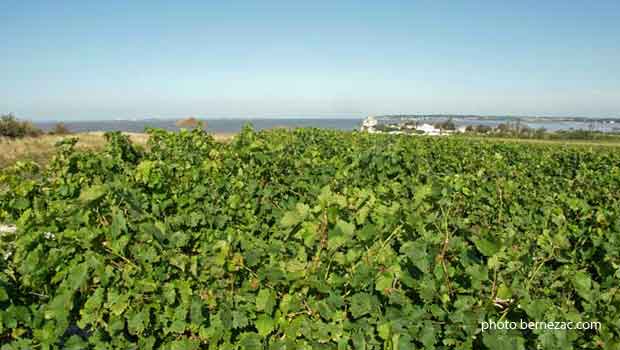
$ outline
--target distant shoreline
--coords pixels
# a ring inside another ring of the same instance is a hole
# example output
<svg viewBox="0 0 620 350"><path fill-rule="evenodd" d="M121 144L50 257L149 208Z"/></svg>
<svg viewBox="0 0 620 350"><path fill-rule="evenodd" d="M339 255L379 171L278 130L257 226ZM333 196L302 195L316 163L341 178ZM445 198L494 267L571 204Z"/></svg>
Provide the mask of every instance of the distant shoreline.
<svg viewBox="0 0 620 350"><path fill-rule="evenodd" d="M391 114L387 115L375 116L378 120L390 123L405 119L411 119L434 123L451 119L459 126L478 125L495 126L508 123L520 123L534 129L543 128L549 131L568 130L593 130L609 132L620 132L620 118L551 117L539 116L502 116L435 114ZM266 130L276 128L323 128L347 131L359 130L364 118L342 118L295 117L287 118L278 118L195 118L206 123L206 130L215 134L224 133L228 134L239 132L246 124L250 124L256 130ZM117 131L143 133L148 128L156 128L171 131L181 130L177 124L180 119L154 119L118 120L83 121L70 121L62 122L71 132ZM45 131L53 130L56 123L52 122L34 122L35 126Z"/></svg>
<svg viewBox="0 0 620 350"><path fill-rule="evenodd" d="M598 122L607 123L611 122L616 123L620 123L620 117L579 117L557 116L524 116L502 115L470 115L448 114L389 114L385 115L377 115L376 118L446 118L450 118L460 120L475 120L486 121L490 120L503 121L541 122L581 122L585 123L592 122Z"/></svg>
<svg viewBox="0 0 620 350"><path fill-rule="evenodd" d="M357 130L361 124L362 119L358 118L326 118L322 119L314 118L297 118L287 119L283 118L261 119L207 119L197 118L195 119L206 123L206 130L216 134L225 133L229 134L238 132L247 124L251 124L255 130L263 130L281 127L288 128L313 127L343 130ZM171 131L181 130L177 124L180 119L150 119L148 120L116 120L94 121L70 121L62 122L71 132L121 131L126 132L143 133L148 128L156 128ZM52 130L57 122L33 122L35 126L45 131Z"/></svg>
<svg viewBox="0 0 620 350"><path fill-rule="evenodd" d="M195 116L196 119L208 122L213 121L251 121L274 120L330 120L362 120L371 114L362 114L364 115L330 116L258 116L238 117L234 116L230 117L224 116L215 116L205 117ZM147 122L151 121L160 122L174 122L187 118L171 117L137 117L115 118L98 118L86 120L73 118L61 119L35 119L25 117L25 119L30 120L36 124L65 123L88 122Z"/></svg>

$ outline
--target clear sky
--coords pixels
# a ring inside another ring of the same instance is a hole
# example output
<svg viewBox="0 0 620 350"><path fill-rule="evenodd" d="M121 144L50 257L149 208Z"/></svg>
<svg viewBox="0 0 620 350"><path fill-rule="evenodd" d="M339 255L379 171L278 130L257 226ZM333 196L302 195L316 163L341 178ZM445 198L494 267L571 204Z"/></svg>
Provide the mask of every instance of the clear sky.
<svg viewBox="0 0 620 350"><path fill-rule="evenodd" d="M277 116L295 115L318 116L361 116L380 113L459 113L532 115L620 116L620 0L552 0L488 1L463 0L437 1L289 1L154 1L56 1L0 0L0 113L12 112L18 117L32 119L103 119L144 117L227 116Z"/></svg>

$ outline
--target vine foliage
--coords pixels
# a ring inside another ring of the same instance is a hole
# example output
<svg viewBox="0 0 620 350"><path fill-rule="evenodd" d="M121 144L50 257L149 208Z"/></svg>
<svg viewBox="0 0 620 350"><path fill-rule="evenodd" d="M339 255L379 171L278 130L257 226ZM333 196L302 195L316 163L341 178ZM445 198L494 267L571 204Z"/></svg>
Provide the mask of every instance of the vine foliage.
<svg viewBox="0 0 620 350"><path fill-rule="evenodd" d="M375 135L313 129L255 132L248 126L231 143L220 143L200 129L175 133L151 129L148 147L139 149L120 133L108 133L108 146L99 152L75 150L75 138L60 142L54 161L44 170L31 163L19 163L0 172L0 222L16 223L17 231L0 236L0 349L553 349L584 348L620 349L620 152L603 149L498 143L460 139ZM489 320L532 321L598 321L603 326L597 331L481 331L480 322Z"/></svg>

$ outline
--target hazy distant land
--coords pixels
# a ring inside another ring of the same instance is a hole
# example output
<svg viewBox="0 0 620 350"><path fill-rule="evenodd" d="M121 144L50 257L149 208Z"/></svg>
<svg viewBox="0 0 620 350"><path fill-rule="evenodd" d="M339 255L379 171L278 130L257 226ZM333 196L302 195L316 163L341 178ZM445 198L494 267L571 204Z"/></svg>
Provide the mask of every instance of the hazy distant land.
<svg viewBox="0 0 620 350"><path fill-rule="evenodd" d="M441 114L393 114L389 115L376 115L376 119L383 120L413 119L433 121L451 119L458 125L481 125L494 126L504 123L522 123L532 128L543 128L549 131L567 130L590 129L601 131L620 131L620 118L555 117L525 116L508 116ZM215 133L234 133L239 131L243 125L249 123L257 130L262 130L283 127L289 128L310 127L326 128L349 131L359 129L362 121L365 117L351 116L349 117L299 117L257 118L216 118L204 117L199 119L206 122L208 130ZM92 121L62 121L70 130L76 132L109 131L118 130L126 132L142 132L149 127L160 128L172 131L179 130L179 126L175 123L180 119L168 119L145 118L137 119L98 120ZM37 126L44 130L51 130L57 122L34 122Z"/></svg>

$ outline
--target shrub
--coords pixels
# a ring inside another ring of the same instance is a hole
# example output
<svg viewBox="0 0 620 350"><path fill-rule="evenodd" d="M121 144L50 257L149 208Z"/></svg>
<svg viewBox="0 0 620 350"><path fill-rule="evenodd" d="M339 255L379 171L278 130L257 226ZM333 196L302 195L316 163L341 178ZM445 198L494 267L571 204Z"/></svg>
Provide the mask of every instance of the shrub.
<svg viewBox="0 0 620 350"><path fill-rule="evenodd" d="M56 135L65 135L73 133L69 130L69 129L64 123L60 122L55 124L53 129L49 132L49 134Z"/></svg>
<svg viewBox="0 0 620 350"><path fill-rule="evenodd" d="M488 133L492 131L492 128L490 126L484 125L479 125L477 126L476 127L476 132L480 133L484 133L484 134Z"/></svg>
<svg viewBox="0 0 620 350"><path fill-rule="evenodd" d="M181 120L179 120L174 124L179 128L191 128L189 129L198 128L206 128L207 124L205 121L202 121L193 117L189 117Z"/></svg>
<svg viewBox="0 0 620 350"><path fill-rule="evenodd" d="M456 125L451 118L443 122L437 123L434 125L436 129L437 128L443 130L456 130Z"/></svg>
<svg viewBox="0 0 620 350"><path fill-rule="evenodd" d="M19 138L27 136L40 136L42 133L42 131L34 126L31 122L25 121L20 121L11 114L7 114L0 117L0 137Z"/></svg>

